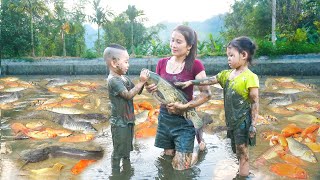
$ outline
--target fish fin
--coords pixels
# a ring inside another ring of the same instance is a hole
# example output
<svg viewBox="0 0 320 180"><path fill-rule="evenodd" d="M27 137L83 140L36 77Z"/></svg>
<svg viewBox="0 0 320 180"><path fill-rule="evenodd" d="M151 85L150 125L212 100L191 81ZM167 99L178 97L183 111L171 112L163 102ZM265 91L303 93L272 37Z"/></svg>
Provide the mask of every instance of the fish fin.
<svg viewBox="0 0 320 180"><path fill-rule="evenodd" d="M28 163L29 165L29 161L25 162L19 169L19 171L23 169Z"/></svg>

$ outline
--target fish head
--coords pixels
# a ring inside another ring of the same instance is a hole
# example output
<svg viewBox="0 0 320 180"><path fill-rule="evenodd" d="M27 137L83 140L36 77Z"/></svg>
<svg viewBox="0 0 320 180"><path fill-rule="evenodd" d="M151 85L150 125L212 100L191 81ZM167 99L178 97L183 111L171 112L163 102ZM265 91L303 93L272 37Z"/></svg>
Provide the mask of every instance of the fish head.
<svg viewBox="0 0 320 180"><path fill-rule="evenodd" d="M317 163L318 161L316 157L311 150L310 151L306 151L303 156L302 156L304 160L314 163Z"/></svg>
<svg viewBox="0 0 320 180"><path fill-rule="evenodd" d="M85 127L83 132L87 134L88 132L89 134L92 133L93 134L97 132L97 130L92 126L91 125L89 122L90 126L85 126Z"/></svg>
<svg viewBox="0 0 320 180"><path fill-rule="evenodd" d="M160 76L157 74L151 71L149 71L149 77L147 83L148 84L158 84L159 80L160 80Z"/></svg>

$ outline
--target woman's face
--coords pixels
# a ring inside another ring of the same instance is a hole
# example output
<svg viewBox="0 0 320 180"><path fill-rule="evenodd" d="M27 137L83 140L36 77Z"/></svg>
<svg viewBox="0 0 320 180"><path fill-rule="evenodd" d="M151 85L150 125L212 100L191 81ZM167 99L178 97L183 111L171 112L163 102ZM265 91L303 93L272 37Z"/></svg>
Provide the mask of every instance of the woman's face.
<svg viewBox="0 0 320 180"><path fill-rule="evenodd" d="M173 56L180 57L187 56L187 51L191 49L191 46L187 45L187 43L185 37L178 31L173 31L171 37L170 45L171 51Z"/></svg>

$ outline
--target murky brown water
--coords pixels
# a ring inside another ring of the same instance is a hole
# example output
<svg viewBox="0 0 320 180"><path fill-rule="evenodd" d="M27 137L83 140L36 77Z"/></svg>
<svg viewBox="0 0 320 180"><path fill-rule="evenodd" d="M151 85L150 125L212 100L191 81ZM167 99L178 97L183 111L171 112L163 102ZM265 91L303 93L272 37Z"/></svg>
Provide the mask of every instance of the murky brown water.
<svg viewBox="0 0 320 180"><path fill-rule="evenodd" d="M131 154L131 164L124 164L121 174L116 176L112 174L111 167L110 158L112 150L112 145L110 129L108 121L92 125L98 130L93 141L74 143L64 143L58 142L58 138L42 140L29 139L21 140L13 140L13 134L11 130L10 125L15 122L20 122L25 124L31 121L35 122L40 121L33 116L26 116L33 112L37 112L36 108L41 106L46 100L58 97L61 92L57 93L48 91L47 83L53 78L64 79L68 80L68 84L74 84L82 81L84 85L89 85L88 81L97 85L89 91L82 89L80 93L88 94L82 98L83 102L78 104L73 108L82 109L86 106L86 112L94 113L107 114L108 110L106 108L108 100L104 83L103 76L75 76L69 77L57 76L53 77L47 76L19 76L17 81L32 82L32 87L19 91L20 96L17 101L6 103L11 106L1 106L1 146L0 179L10 180L15 179L108 179L206 179L232 179L236 175L238 166L236 158L230 147L230 141L226 138L226 131L216 132L216 127L224 125L222 113L223 108L213 108L216 102L212 101L205 106L213 106L203 111L210 114L214 122L206 127L204 137L207 144L207 150L199 155L199 161L194 168L184 171L176 171L172 169L169 158L160 156L162 150L153 146L154 138L141 138L135 139L134 150ZM277 118L279 122L266 125L259 125L258 130L259 134L267 131L275 131L280 133L282 129L290 123L294 123L303 129L311 125L310 123L302 120L294 121L289 121L288 118L300 114L308 114L319 118L320 90L320 77L293 77L295 81L307 85L310 89L299 90L299 92L294 92L298 89L291 87L291 92L285 91L285 93L296 93L289 95L294 97L294 103L300 103L311 102L312 106L311 110L304 112L300 110L292 110L292 114L288 115L282 115L270 110L269 102L275 98L275 92L280 91L279 89L274 89L266 88L265 84L270 85L276 77L260 77L261 86L260 91L261 96L260 103L260 115L271 115ZM66 157L50 158L46 160L35 163L30 163L20 169L24 163L21 159L21 152L26 149L32 149L41 148L55 145L72 147L80 149L92 150L102 148L104 151L104 157L88 167L80 175L75 175L71 174L71 168L80 160ZM278 157L269 160L262 166L258 168L252 166L250 171L254 174L253 179L287 179L278 176L269 171L270 164L285 162ZM59 176L40 176L32 177L30 170L52 167L56 163L64 164ZM257 141L257 146L250 148L250 162L253 162L257 157L270 148L269 141L265 140L259 135ZM320 179L320 163L312 163L306 162L306 166L302 166L307 172L310 179ZM148 93L144 93L135 97L134 102L149 101L156 107L157 103ZM213 100L222 100L222 91L218 88L212 86ZM50 119L42 118L46 127L62 128ZM320 161L320 153L316 151L316 156ZM0 89L2 91L8 88L8 84L6 86ZM319 144L319 132L316 139ZM57 84L59 88L65 85ZM284 93L276 96L286 96ZM74 88L68 91L75 92ZM0 85L6 82L0 81ZM10 87L16 86L11 83ZM69 98L74 94L69 94ZM136 80L135 76L131 77Z"/></svg>

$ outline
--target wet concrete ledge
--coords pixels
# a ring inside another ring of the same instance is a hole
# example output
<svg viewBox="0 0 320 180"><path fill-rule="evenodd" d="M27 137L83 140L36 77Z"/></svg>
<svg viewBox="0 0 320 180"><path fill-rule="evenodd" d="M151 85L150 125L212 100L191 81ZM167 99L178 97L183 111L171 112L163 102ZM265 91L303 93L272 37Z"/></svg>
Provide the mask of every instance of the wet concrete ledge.
<svg viewBox="0 0 320 180"><path fill-rule="evenodd" d="M106 66L102 58L94 59L70 58L64 59L44 59L30 62L21 60L9 59L1 59L1 76L8 75L104 75L108 73ZM254 65L249 68L258 75L291 76L289 75L299 76L320 76L320 54L308 54L306 55L290 55L278 57L277 58L261 57L253 61ZM130 64L129 75L138 75L143 67L154 71L159 58L131 58L129 62ZM207 75L214 75L224 69L228 69L227 61L226 57L211 57L207 58L201 59L205 66Z"/></svg>

